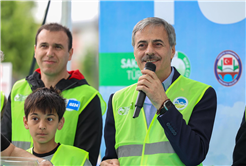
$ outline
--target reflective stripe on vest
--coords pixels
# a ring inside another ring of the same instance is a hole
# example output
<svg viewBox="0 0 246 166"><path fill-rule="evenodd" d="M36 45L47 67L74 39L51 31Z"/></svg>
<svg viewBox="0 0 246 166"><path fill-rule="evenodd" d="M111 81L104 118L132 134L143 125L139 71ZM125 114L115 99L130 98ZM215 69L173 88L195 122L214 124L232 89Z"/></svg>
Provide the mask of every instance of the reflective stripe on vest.
<svg viewBox="0 0 246 166"><path fill-rule="evenodd" d="M136 91L136 84L135 84L116 92L113 97L112 101L113 113L115 121L115 148L117 152L120 165L184 165L175 152L165 134L164 130L160 124L157 119L157 115L155 115L148 129L146 120L143 108L140 112L139 117L134 119L132 117L135 109L134 105L138 95L138 91ZM181 110L179 110L187 124L188 124L190 117L195 106L201 99L209 86L205 84L192 80L186 78L180 75L180 77L173 82L166 92L167 95L170 100L173 101L178 98L185 98L188 104Z"/></svg>
<svg viewBox="0 0 246 166"><path fill-rule="evenodd" d="M91 166L91 164L89 160L87 158L84 164L84 166Z"/></svg>
<svg viewBox="0 0 246 166"><path fill-rule="evenodd" d="M155 154L160 153L175 153L170 143L171 142L155 142L157 143L145 144L145 149L144 154L147 155ZM118 158L122 157L137 156L141 156L142 154L143 145L124 145L126 146L121 146L116 150Z"/></svg>
<svg viewBox="0 0 246 166"><path fill-rule="evenodd" d="M30 148L31 144L31 142L15 141L12 141L12 145L13 144L17 147L19 147L25 150L29 148Z"/></svg>
<svg viewBox="0 0 246 166"><path fill-rule="evenodd" d="M12 137L11 139L14 145L18 147L23 149L27 149L33 146L32 143L32 138L30 134L29 130L25 129L23 121L23 117L25 116L24 111L24 102L26 98L32 91L29 85L25 80L26 79L24 79L17 81L14 85L11 92L11 108L12 128Z"/></svg>
<svg viewBox="0 0 246 166"><path fill-rule="evenodd" d="M62 144L70 145L74 145L74 141L77 127L77 123L79 115L83 111L93 98L97 95L102 103L101 104L101 108L104 108L101 113L105 113L106 104L97 90L90 86L85 84L86 85L79 86L72 89L69 89L62 92L62 96L68 100L70 99L79 101L80 103L78 110L66 109L64 114L65 122L62 130L58 130L56 133L55 140L56 142L60 142ZM24 102L26 98L32 91L28 82L24 79L17 81L14 85L12 89L11 96L11 106L12 128L12 142L15 142L15 145L20 148L27 149L33 146L32 139L29 130L25 129L23 122L23 116L25 116L24 111ZM26 146L26 141L30 143L28 147ZM24 141L25 145L22 145Z"/></svg>

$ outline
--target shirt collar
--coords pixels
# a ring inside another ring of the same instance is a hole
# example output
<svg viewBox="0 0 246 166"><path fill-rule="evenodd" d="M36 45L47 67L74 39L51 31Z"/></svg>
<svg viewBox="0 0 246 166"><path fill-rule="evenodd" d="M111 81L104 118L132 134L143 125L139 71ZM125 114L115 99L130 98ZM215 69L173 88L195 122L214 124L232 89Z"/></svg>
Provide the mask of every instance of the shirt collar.
<svg viewBox="0 0 246 166"><path fill-rule="evenodd" d="M168 77L168 78L163 81L162 83L165 91L168 89L172 82L172 81L174 74L174 70L172 66L171 69L171 73Z"/></svg>

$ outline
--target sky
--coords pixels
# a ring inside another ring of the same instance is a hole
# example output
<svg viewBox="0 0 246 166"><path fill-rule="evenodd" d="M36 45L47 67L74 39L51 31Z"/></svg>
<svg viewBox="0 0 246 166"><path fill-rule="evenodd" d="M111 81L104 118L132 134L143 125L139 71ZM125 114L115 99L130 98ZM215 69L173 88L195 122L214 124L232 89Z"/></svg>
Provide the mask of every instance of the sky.
<svg viewBox="0 0 246 166"><path fill-rule="evenodd" d="M76 22L93 20L94 19L98 17L99 9L99 0L72 0L71 3L71 16L72 22ZM61 20L62 5L62 1L60 0L52 0L50 3L50 5L48 13L46 22L60 22ZM37 2L36 0L37 6L35 10L33 11L36 18L38 22L42 22L44 17L45 12L48 2L48 0L38 0Z"/></svg>

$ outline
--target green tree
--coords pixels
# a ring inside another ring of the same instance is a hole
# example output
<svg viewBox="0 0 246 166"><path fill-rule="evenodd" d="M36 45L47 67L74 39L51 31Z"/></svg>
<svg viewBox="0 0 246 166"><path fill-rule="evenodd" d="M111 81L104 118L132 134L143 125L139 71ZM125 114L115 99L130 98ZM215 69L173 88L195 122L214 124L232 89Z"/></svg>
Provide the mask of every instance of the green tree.
<svg viewBox="0 0 246 166"><path fill-rule="evenodd" d="M34 17L32 11L35 6L35 1L1 1L1 50L5 53L4 62L11 62L13 66L13 75L14 81L24 77L28 75L32 60L33 56L34 50L35 35L39 25L35 23Z"/></svg>
<svg viewBox="0 0 246 166"><path fill-rule="evenodd" d="M82 73L85 77L89 84L95 88L98 89L98 59L97 57L98 53L97 51L99 50L96 50L92 47L88 47L86 51L87 51L85 58L82 63L81 68Z"/></svg>

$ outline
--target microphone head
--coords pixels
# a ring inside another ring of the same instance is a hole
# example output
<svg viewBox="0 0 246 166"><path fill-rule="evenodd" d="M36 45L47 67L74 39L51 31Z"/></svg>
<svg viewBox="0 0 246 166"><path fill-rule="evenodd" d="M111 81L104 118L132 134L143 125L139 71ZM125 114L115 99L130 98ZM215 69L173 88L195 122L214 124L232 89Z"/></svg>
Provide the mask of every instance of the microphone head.
<svg viewBox="0 0 246 166"><path fill-rule="evenodd" d="M151 70L151 71L155 72L156 68L156 65L150 62L147 62L145 65L145 69Z"/></svg>

